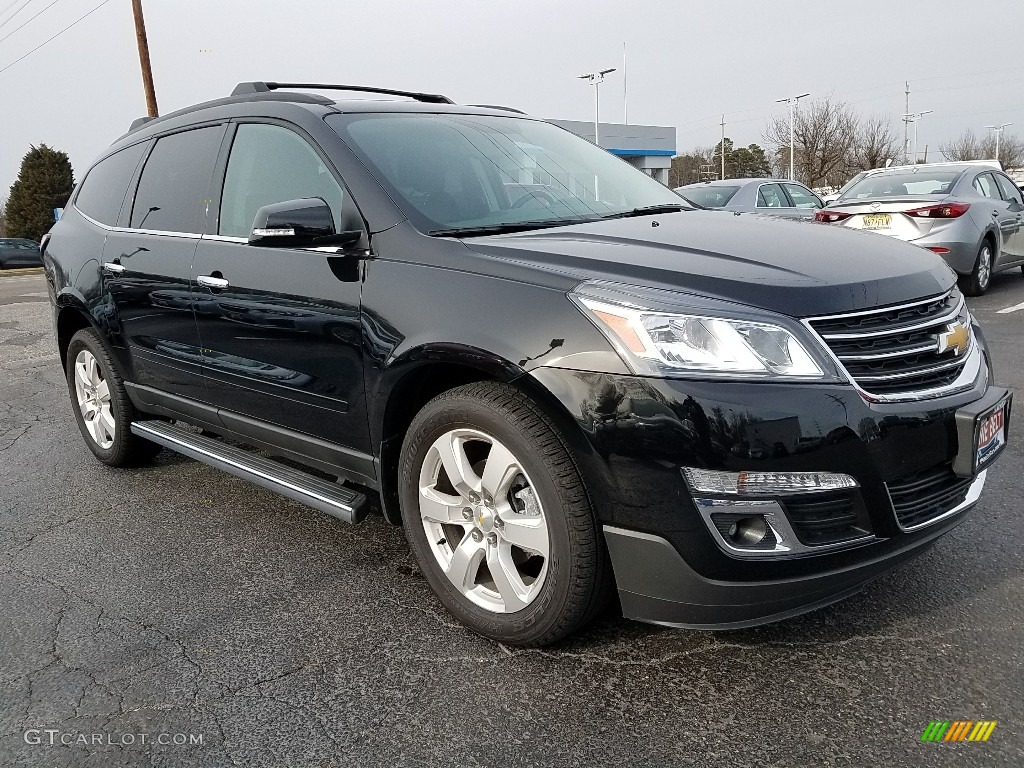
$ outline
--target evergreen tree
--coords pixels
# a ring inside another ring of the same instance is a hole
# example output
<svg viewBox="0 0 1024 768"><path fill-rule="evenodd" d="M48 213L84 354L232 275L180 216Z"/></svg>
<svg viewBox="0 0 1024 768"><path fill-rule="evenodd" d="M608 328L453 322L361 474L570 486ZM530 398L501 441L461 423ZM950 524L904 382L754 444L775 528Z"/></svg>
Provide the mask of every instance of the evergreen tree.
<svg viewBox="0 0 1024 768"><path fill-rule="evenodd" d="M33 146L23 158L18 178L11 187L5 210L5 228L7 236L27 238L37 241L51 228L54 222L53 209L65 207L75 185L73 171L67 154L42 144L38 147Z"/></svg>

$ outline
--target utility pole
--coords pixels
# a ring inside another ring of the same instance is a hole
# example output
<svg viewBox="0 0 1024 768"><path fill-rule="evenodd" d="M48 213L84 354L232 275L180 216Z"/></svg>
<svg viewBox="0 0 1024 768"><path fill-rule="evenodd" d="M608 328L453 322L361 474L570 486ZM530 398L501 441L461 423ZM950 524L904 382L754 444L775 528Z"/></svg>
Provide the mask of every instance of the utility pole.
<svg viewBox="0 0 1024 768"><path fill-rule="evenodd" d="M776 103L788 103L790 112L790 161L789 180L795 180L795 148L794 125L794 116L795 108L799 100L809 95L809 93L805 93L797 96L776 100Z"/></svg>
<svg viewBox="0 0 1024 768"><path fill-rule="evenodd" d="M132 0L134 18L139 54L148 113L151 118L159 116L151 67L148 42L142 8L140 0Z"/></svg>
<svg viewBox="0 0 1024 768"><path fill-rule="evenodd" d="M908 134L909 128L909 119L906 117L910 112L909 108L910 104L910 92L909 81L906 81L906 89L905 94L906 98L904 118L905 127L904 132L904 140L903 144L904 152L904 165L908 164L908 144L909 138Z"/></svg>
<svg viewBox="0 0 1024 768"><path fill-rule="evenodd" d="M721 179L724 180L726 175L725 168L725 117L723 113L721 124L722 129L721 134L720 155L721 153Z"/></svg>
<svg viewBox="0 0 1024 768"><path fill-rule="evenodd" d="M589 73L578 76L578 79L583 79L588 81L595 89L595 114L594 118L595 138L594 143L600 147L599 136L599 86L604 80L606 75L617 70L614 68L609 68L593 73Z"/></svg>
<svg viewBox="0 0 1024 768"><path fill-rule="evenodd" d="M998 125L989 125L985 127L994 132L996 137L995 154L995 160L998 161L1000 152L1000 143L1001 135L1006 127L1012 125L1012 123L1006 123Z"/></svg>

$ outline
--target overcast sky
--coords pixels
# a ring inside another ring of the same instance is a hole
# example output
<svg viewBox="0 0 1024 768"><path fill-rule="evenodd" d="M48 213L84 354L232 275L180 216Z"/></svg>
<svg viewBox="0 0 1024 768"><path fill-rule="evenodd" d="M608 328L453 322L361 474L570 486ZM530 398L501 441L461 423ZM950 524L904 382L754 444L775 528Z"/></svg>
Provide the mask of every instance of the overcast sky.
<svg viewBox="0 0 1024 768"><path fill-rule="evenodd" d="M593 90L575 76L597 68L618 67L602 87L602 120L619 123L623 117L622 51L627 42L629 122L678 127L678 150L717 143L721 113L726 113L727 133L739 146L762 141L765 118L786 108L773 100L808 91L814 96L836 95L863 112L890 115L897 126L904 111L903 80L911 80L911 111L934 109L919 125L919 146L936 158L936 145L971 127L983 135L986 124L1014 122L1007 132L1024 135L1024 2L1020 0L859 0L855 2L718 0L358 0L144 0L158 102L162 113L226 94L241 80L314 81L372 85L443 93L461 103L506 104L543 117L592 120ZM78 179L97 155L146 111L129 0L110 0L67 32L4 71L15 60L102 2L95 0L0 0L0 198L4 198L30 145L44 143L69 153ZM52 6L17 32L12 31L53 2Z"/></svg>

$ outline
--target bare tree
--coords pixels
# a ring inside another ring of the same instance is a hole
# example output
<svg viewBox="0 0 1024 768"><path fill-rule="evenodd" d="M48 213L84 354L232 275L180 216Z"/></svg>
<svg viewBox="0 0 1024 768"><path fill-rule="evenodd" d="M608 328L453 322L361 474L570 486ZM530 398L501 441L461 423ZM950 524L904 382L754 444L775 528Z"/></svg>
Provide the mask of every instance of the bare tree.
<svg viewBox="0 0 1024 768"><path fill-rule="evenodd" d="M959 136L951 141L939 145L939 150L946 160L953 162L983 159L981 144L973 130L968 128L963 131Z"/></svg>
<svg viewBox="0 0 1024 768"><path fill-rule="evenodd" d="M848 175L850 160L856 146L859 132L859 120L851 108L843 102L829 97L809 102L795 114L794 124L795 167L797 177L807 185L817 187L833 184L837 178ZM784 151L787 169L790 140L789 114L774 117L769 122L764 135L765 141L772 148L777 167Z"/></svg>
<svg viewBox="0 0 1024 768"><path fill-rule="evenodd" d="M5 234L6 214L5 216L6 203L7 201L5 197L0 200L0 237L4 236Z"/></svg>
<svg viewBox="0 0 1024 768"><path fill-rule="evenodd" d="M870 116L861 122L854 151L854 165L856 171L867 170L884 167L889 160L895 161L899 155L902 143L890 118L881 116Z"/></svg>
<svg viewBox="0 0 1024 768"><path fill-rule="evenodd" d="M987 160L996 159L996 139L993 133L979 139L972 129L966 129L959 137L947 143L939 145L940 151L945 158L950 161ZM1024 166L1024 140L1016 136L1005 134L1000 137L998 157L1004 168L1018 168Z"/></svg>

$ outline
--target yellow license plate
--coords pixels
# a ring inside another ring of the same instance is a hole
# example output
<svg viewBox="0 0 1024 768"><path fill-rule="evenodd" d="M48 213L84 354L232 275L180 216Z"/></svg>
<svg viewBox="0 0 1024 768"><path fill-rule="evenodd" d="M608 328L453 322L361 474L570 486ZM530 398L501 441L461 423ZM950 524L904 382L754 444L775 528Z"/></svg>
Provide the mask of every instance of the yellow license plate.
<svg viewBox="0 0 1024 768"><path fill-rule="evenodd" d="M887 229L891 227L891 214L874 214L864 215L863 220L863 229Z"/></svg>

